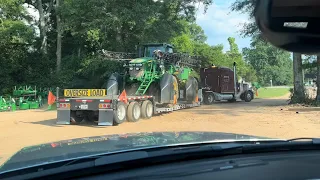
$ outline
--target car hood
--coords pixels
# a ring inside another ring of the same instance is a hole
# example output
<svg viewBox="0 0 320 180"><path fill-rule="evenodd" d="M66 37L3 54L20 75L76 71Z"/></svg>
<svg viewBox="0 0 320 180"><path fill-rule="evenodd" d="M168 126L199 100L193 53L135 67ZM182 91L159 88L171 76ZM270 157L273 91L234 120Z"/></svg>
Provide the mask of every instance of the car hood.
<svg viewBox="0 0 320 180"><path fill-rule="evenodd" d="M270 138L228 133L206 132L154 132L152 133L138 133L115 135L110 135L81 138L60 141L26 147L22 149L12 156L8 161L4 163L0 169L0 173L4 171L16 169L47 163L61 161L67 159L71 159L103 153L114 153L154 147L170 146L203 142L215 142L236 141L251 140L253 141L262 139L267 140Z"/></svg>

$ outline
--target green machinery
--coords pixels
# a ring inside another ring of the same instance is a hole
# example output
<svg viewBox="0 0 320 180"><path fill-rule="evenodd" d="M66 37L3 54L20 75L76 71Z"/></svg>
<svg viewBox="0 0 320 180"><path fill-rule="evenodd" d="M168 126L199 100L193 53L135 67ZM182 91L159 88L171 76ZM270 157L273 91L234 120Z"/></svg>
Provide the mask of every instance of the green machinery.
<svg viewBox="0 0 320 180"><path fill-rule="evenodd" d="M157 103L162 104L177 104L178 100L182 100L190 102L194 102L197 98L198 92L198 82L196 78L192 76L193 68L198 66L201 63L197 59L186 54L178 53L174 53L172 45L164 43L153 43L151 44L146 44L139 47L137 54L123 53L118 53L106 51L103 50L102 53L107 59L111 59L119 61L125 61L124 70L123 74L116 73L112 74L105 87L108 95L118 95L121 91L125 89L128 95L134 96L149 95L154 96Z"/></svg>
<svg viewBox="0 0 320 180"><path fill-rule="evenodd" d="M36 109L42 106L43 105L42 96L38 94L37 93L36 87L32 88L31 86L22 86L18 87L14 87L13 94L14 99L15 99L20 110L32 109Z"/></svg>
<svg viewBox="0 0 320 180"><path fill-rule="evenodd" d="M7 111L15 111L16 109L16 103L14 99L15 98L13 98L10 96L6 98L2 96L0 96L0 112Z"/></svg>

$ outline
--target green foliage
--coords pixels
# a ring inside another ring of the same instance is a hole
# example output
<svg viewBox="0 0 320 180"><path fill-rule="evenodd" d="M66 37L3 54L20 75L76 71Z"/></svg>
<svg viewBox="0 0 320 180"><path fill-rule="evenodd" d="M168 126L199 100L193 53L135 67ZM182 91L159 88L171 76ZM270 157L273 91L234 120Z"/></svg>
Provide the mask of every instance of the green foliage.
<svg viewBox="0 0 320 180"><path fill-rule="evenodd" d="M175 48L178 52L183 52L188 53L192 55L194 50L194 43L187 34L182 34L182 35L174 37L171 40L171 44L173 44Z"/></svg>
<svg viewBox="0 0 320 180"><path fill-rule="evenodd" d="M235 38L229 37L228 40L230 48L230 50L226 52L227 57L229 64L228 66L231 67L233 62L236 62L237 66L237 72L238 78L242 77L245 81L250 82L256 81L257 80L256 73L255 69L248 63L243 60L243 56L242 55L239 51L237 44L235 42Z"/></svg>
<svg viewBox="0 0 320 180"><path fill-rule="evenodd" d="M274 85L290 85L293 80L292 65L292 61L290 57L290 53L279 49L261 40L257 40L252 44L251 48L244 48L243 53L246 62L251 65L253 69L255 69L257 76L258 81L263 85L269 85L270 80L272 80Z"/></svg>
<svg viewBox="0 0 320 180"><path fill-rule="evenodd" d="M95 52L102 49L113 51L136 52L136 45L153 42L167 42L173 44L178 52L184 52L202 57L201 66L207 66L214 65L232 67L234 60L238 65L238 73L248 81L256 80L254 68L244 61L234 38L229 38L230 51L224 53L222 45L211 46L206 43L207 38L202 28L196 24L195 18L198 2L207 6L211 4L213 0L143 0L139 1L125 0L64 0L61 6L56 9L52 10L49 0L42 0L48 30L47 34L48 52L44 55L40 53L41 39L35 35L35 27L26 25L30 18L23 7L23 2L37 7L36 1L28 0L0 0L1 7L0 22L0 63L4 68L0 72L0 91L9 91L15 85L23 85L27 84L48 87L58 86L62 88L100 88L112 72L122 71L122 63L99 58ZM61 72L56 75L56 45L57 41L56 14L60 14L63 28ZM198 77L196 69L191 75ZM36 25L40 27L38 21Z"/></svg>
<svg viewBox="0 0 320 180"><path fill-rule="evenodd" d="M250 21L243 24L243 26L240 32L245 37L255 37L260 36L260 31L257 26L255 21L254 20L254 8L257 1L258 0L236 0L231 6L231 10L234 11L240 12L241 13L245 13L249 15Z"/></svg>

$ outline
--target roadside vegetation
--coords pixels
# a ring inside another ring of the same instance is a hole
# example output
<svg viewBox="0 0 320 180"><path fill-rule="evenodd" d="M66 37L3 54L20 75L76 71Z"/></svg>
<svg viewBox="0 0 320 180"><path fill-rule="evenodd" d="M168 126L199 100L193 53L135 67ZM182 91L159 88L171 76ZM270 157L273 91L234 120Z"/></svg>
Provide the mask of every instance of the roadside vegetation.
<svg viewBox="0 0 320 180"><path fill-rule="evenodd" d="M251 47L243 50L238 48L235 38L230 37L225 40L229 42L228 52L224 52L223 45L210 45L206 43L207 38L203 30L196 22L196 14L200 11L197 4L201 3L205 10L215 1L211 0L178 0L162 1L102 0L93 1L81 0L36 0L32 1L17 0L1 1L0 22L0 63L2 67L0 74L0 94L11 94L12 86L28 85L40 87L79 88L101 88L104 83L111 73L122 71L121 64L100 56L98 52L103 49L112 51L136 53L136 45L146 43L172 43L178 52L183 52L202 57L201 66L206 67L211 65L231 67L234 61L238 64L238 74L248 82L258 82L263 86L272 78L274 85L283 85L292 82L292 64L289 53L281 50L277 50L273 47L259 39L253 38ZM31 11L39 14L39 20L32 16ZM26 7L34 9L28 12Z"/></svg>
<svg viewBox="0 0 320 180"><path fill-rule="evenodd" d="M290 92L290 88L275 88L263 87L258 90L258 96L255 97L260 99L267 98L272 98L281 97L286 95L290 96L288 95Z"/></svg>

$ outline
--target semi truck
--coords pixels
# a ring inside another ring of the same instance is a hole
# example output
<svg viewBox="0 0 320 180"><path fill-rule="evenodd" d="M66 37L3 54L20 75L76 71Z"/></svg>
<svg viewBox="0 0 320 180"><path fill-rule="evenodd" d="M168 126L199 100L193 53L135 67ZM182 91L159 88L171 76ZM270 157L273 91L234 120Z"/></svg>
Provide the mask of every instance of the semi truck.
<svg viewBox="0 0 320 180"><path fill-rule="evenodd" d="M191 75L194 67L198 68L199 61L193 57L186 54L174 52L172 45L164 43L149 43L139 47L137 54L119 52L101 51L101 55L110 60L125 62L123 72L116 72L111 75L102 89L64 89L62 98L57 95L57 124L77 124L84 120L94 121L101 125L109 126L112 125L118 125L126 121L135 122L142 118L146 119L150 118L155 114L165 112L170 112L181 109L200 106L199 97L202 97L202 92L199 88L198 80ZM60 90L56 90L58 95Z"/></svg>
<svg viewBox="0 0 320 180"><path fill-rule="evenodd" d="M218 67L213 65L210 67L200 69L200 74L201 86L204 104L211 104L215 101L227 100L230 102L234 102L238 100L242 100L246 102L250 102L254 97L254 93L253 89L249 85L249 84L242 81L238 83L237 77L236 64L234 61L233 66L233 70L229 68L225 67Z"/></svg>

